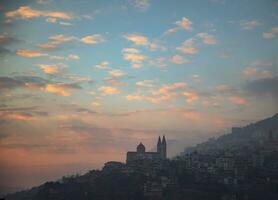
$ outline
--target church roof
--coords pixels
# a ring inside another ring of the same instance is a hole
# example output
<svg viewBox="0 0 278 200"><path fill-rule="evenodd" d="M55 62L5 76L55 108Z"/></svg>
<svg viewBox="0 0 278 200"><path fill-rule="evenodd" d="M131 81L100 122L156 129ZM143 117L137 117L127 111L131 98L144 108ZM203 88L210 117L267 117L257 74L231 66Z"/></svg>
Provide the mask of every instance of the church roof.
<svg viewBox="0 0 278 200"><path fill-rule="evenodd" d="M140 141L140 144L136 147L139 148L145 148L145 147Z"/></svg>

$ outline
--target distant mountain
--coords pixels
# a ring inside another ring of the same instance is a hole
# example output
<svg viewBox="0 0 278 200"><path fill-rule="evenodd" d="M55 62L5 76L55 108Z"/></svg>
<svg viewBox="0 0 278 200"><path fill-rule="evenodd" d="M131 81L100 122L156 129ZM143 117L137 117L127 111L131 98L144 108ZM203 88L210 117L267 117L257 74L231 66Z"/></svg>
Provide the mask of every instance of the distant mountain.
<svg viewBox="0 0 278 200"><path fill-rule="evenodd" d="M212 138L205 142L198 144L193 147L187 148L183 154L194 151L207 152L212 152L222 150L228 150L232 151L235 150L239 150L243 148L259 148L263 146L265 142L271 139L278 139L278 113L271 117L257 122L256 123L252 123L244 127L233 127L230 133L223 135L216 139Z"/></svg>

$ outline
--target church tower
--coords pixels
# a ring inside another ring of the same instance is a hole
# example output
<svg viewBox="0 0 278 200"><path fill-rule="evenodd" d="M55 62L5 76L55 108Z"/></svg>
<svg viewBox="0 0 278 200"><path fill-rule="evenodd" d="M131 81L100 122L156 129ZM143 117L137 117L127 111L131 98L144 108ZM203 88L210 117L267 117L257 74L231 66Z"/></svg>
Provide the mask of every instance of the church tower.
<svg viewBox="0 0 278 200"><path fill-rule="evenodd" d="M161 154L163 159L166 159L167 157L167 146L165 137L163 134L163 137L161 145Z"/></svg>
<svg viewBox="0 0 278 200"><path fill-rule="evenodd" d="M162 151L161 145L162 145L160 136L159 136L157 144L157 152L161 154L161 149Z"/></svg>

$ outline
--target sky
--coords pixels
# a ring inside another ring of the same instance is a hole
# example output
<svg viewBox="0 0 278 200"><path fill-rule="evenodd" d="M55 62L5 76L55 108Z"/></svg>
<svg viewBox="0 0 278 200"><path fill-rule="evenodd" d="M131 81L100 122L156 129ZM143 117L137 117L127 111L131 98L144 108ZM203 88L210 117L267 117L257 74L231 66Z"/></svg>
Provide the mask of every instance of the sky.
<svg viewBox="0 0 278 200"><path fill-rule="evenodd" d="M0 0L0 7L0 178L0 186L27 188L74 173L83 173L91 169L100 169L106 161L112 160L125 162L126 151L133 151L141 141L145 144L147 151L154 151L158 135L165 135L168 143L168 155L172 156L182 151L187 147L217 136L228 133L233 126L242 126L273 115L278 112L278 75L277 71L278 1L272 0L188 0L184 1L148 0L78 0L42 0L32 1L16 0L12 1Z"/></svg>

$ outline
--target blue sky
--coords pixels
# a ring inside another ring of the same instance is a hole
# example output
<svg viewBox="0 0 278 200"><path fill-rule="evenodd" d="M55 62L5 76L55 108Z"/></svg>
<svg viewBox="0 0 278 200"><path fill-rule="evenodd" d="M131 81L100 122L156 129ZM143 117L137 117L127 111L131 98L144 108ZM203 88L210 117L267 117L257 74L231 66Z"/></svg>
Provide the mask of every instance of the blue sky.
<svg viewBox="0 0 278 200"><path fill-rule="evenodd" d="M0 128L4 131L0 133L0 159L4 182L11 186L28 187L48 180L57 178L67 173L80 172L93 168L100 168L106 160L125 160L125 151L134 149L141 140L151 150L159 134L165 134L169 142L169 155L173 155L181 151L185 147L228 132L232 126L240 126L272 115L277 112L278 93L277 88L277 43L278 33L277 16L278 2L273 0L244 0L238 1L216 0L168 1L146 0L92 1L60 1L48 0L26 1L5 1L0 2L0 57L1 61L0 74ZM25 178L32 173L39 175L31 180Z"/></svg>

